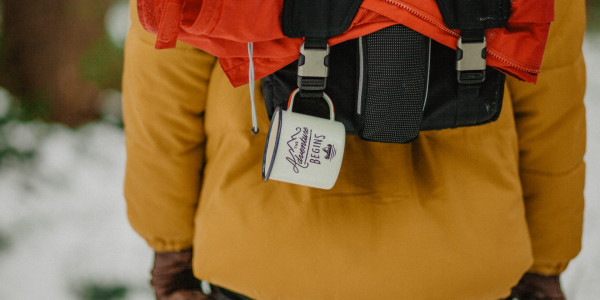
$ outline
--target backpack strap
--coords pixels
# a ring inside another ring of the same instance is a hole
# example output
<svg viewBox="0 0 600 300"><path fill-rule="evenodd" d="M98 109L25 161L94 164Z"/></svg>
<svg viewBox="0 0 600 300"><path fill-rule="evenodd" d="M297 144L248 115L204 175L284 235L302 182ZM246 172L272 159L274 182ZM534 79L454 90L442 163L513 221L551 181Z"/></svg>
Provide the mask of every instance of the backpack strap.
<svg viewBox="0 0 600 300"><path fill-rule="evenodd" d="M457 44L456 65L458 88L458 97L456 121L457 126L471 125L477 123L477 115L478 101L482 85L486 77L486 41L483 30L478 29L474 30L461 30L461 36L458 40Z"/></svg>
<svg viewBox="0 0 600 300"><path fill-rule="evenodd" d="M451 29L460 29L460 36L457 43L456 65L458 89L458 100L456 126L471 125L477 122L477 112L479 93L486 76L486 48L485 29L504 27L510 16L510 0L436 0L445 24Z"/></svg>
<svg viewBox="0 0 600 300"><path fill-rule="evenodd" d="M327 82L330 47L327 42L328 38L342 34L349 27L363 0L284 0L281 23L284 35L291 38L304 37L305 41L300 49L300 56L298 62L298 76L297 81L300 98L322 98Z"/></svg>
<svg viewBox="0 0 600 300"><path fill-rule="evenodd" d="M327 38L339 35L346 31L351 24L363 0L284 0L281 18L281 25L284 35L291 38L304 37L316 37Z"/></svg>
<svg viewBox="0 0 600 300"><path fill-rule="evenodd" d="M306 37L305 40L300 49L300 53L298 65L297 84L299 88L300 97L318 98L322 97L325 89L328 75L328 57L330 49L326 38L316 38Z"/></svg>

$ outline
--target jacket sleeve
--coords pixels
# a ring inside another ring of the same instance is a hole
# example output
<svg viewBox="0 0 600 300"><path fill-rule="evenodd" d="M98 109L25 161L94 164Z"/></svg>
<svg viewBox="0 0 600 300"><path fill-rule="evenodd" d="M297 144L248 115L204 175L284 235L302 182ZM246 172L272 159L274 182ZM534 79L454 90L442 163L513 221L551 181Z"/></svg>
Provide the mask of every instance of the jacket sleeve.
<svg viewBox="0 0 600 300"><path fill-rule="evenodd" d="M174 49L154 50L155 36L142 30L135 12L135 0L131 0L131 25L125 47L125 63L123 75L123 104L127 157L124 191L130 224L147 242L156 251L178 251L192 246L195 213L198 203L204 157L203 113L209 78L216 61L214 57L181 42Z"/></svg>
<svg viewBox="0 0 600 300"><path fill-rule="evenodd" d="M584 203L583 194L585 171L583 159L586 140L585 110L583 102L585 87L585 69L581 47L585 28L585 0L555 0L555 20L551 25L547 47L538 81L535 85L508 79L509 91L513 100L515 119L519 141L520 173L528 223L531 237L534 263L530 271L547 275L558 274L566 268L568 263L580 251Z"/></svg>

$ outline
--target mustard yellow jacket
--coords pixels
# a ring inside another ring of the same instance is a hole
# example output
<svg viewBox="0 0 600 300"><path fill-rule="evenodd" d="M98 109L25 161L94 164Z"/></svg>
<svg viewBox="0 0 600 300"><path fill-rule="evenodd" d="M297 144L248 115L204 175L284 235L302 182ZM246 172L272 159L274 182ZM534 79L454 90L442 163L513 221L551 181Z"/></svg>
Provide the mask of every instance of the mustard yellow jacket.
<svg viewBox="0 0 600 300"><path fill-rule="evenodd" d="M175 49L154 50L155 36L145 32L138 23L132 0L132 25L126 42L123 93L127 156L125 189L130 225L157 251L174 251L194 247L193 265L195 276L257 299L497 299L505 296L525 271L559 275L580 249L583 203L585 128L583 99L585 76L581 47L585 23L584 0L556 0L556 20L552 26L542 70L536 86L508 78L502 114L498 121L481 126L448 130L423 132L418 140L407 145L366 142L349 135L341 172L335 187L328 192L274 181L263 182L261 176L262 156L269 124L260 93L258 99L260 135L250 135L251 121L248 87L232 88L214 57L181 42Z"/></svg>

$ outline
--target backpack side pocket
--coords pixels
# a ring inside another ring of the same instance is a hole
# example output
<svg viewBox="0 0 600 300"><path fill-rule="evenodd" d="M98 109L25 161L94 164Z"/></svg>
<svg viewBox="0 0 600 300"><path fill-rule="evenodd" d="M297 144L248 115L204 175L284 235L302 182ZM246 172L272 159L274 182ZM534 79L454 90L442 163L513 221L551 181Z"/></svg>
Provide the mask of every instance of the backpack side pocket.
<svg viewBox="0 0 600 300"><path fill-rule="evenodd" d="M428 89L430 51L431 39L416 32L402 25L394 25L381 30L359 38L359 77L357 87L356 118L358 135L365 140L394 143L409 143L418 137Z"/></svg>

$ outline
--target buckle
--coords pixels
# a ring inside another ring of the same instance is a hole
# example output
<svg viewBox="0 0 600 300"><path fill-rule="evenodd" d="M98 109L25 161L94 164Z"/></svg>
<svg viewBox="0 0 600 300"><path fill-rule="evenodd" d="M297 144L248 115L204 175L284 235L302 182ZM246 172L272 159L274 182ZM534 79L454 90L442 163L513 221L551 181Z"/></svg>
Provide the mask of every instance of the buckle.
<svg viewBox="0 0 600 300"><path fill-rule="evenodd" d="M485 81L486 58L486 40L484 36L482 42L467 42L463 43L462 37L459 37L457 45L457 57L456 66L458 82L462 84L480 84Z"/></svg>
<svg viewBox="0 0 600 300"><path fill-rule="evenodd" d="M300 49L300 53L298 65L298 85L301 89L312 90L325 90L326 79L328 75L328 56L330 51L330 47L328 44L325 49L313 48L305 48L305 43L303 43ZM318 81L318 84L313 84ZM309 85L305 83L310 82Z"/></svg>

